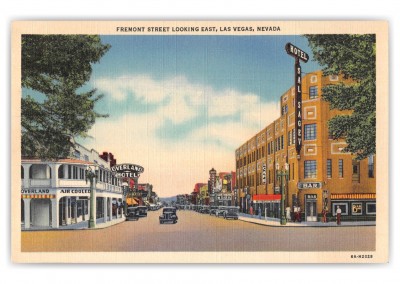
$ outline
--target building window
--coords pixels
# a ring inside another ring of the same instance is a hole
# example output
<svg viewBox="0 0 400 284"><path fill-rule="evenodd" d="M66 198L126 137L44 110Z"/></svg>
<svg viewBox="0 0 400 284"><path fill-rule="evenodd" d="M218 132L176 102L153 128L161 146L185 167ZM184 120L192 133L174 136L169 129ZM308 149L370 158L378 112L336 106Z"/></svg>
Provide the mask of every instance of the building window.
<svg viewBox="0 0 400 284"><path fill-rule="evenodd" d="M312 83L316 83L317 81L317 77L318 76L315 75L311 76L310 81Z"/></svg>
<svg viewBox="0 0 400 284"><path fill-rule="evenodd" d="M343 178L344 174L343 163L343 159L339 159L339 164L338 162L339 170L339 178Z"/></svg>
<svg viewBox="0 0 400 284"><path fill-rule="evenodd" d="M78 159L80 159L80 151L76 150L74 152L74 157Z"/></svg>
<svg viewBox="0 0 400 284"><path fill-rule="evenodd" d="M332 178L332 161L333 160L329 159L327 161L327 178Z"/></svg>
<svg viewBox="0 0 400 284"><path fill-rule="evenodd" d="M24 179L24 169L22 165L21 168L21 179Z"/></svg>
<svg viewBox="0 0 400 284"><path fill-rule="evenodd" d="M359 162L355 161L353 161L353 165L351 166L353 166L352 181L355 182L360 182L360 178L359 169L360 167Z"/></svg>
<svg viewBox="0 0 400 284"><path fill-rule="evenodd" d="M281 149L284 149L284 136L281 136Z"/></svg>
<svg viewBox="0 0 400 284"><path fill-rule="evenodd" d="M316 99L318 96L318 90L317 86L311 86L309 89L309 99Z"/></svg>
<svg viewBox="0 0 400 284"><path fill-rule="evenodd" d="M332 81L338 81L339 79L338 75L329 75L329 80Z"/></svg>
<svg viewBox="0 0 400 284"><path fill-rule="evenodd" d="M310 160L308 161L304 161L304 178L316 178L317 176L317 164L316 160Z"/></svg>
<svg viewBox="0 0 400 284"><path fill-rule="evenodd" d="M368 158L368 177L370 178L374 178L374 159L373 155L370 155Z"/></svg>
<svg viewBox="0 0 400 284"><path fill-rule="evenodd" d="M308 124L304 125L304 140L315 140L316 138L316 124Z"/></svg>
<svg viewBox="0 0 400 284"><path fill-rule="evenodd" d="M376 203L366 203L366 214L371 215L376 215Z"/></svg>

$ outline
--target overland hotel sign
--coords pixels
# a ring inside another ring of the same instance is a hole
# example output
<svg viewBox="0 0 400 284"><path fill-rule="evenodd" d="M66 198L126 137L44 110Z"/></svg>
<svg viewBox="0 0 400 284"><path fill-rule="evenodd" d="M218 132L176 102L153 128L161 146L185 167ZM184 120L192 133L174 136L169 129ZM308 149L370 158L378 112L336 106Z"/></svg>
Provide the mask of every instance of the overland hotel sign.
<svg viewBox="0 0 400 284"><path fill-rule="evenodd" d="M144 169L143 167L138 165L132 164L121 164L111 167L111 170L116 178L136 178L140 177L140 174L143 173Z"/></svg>

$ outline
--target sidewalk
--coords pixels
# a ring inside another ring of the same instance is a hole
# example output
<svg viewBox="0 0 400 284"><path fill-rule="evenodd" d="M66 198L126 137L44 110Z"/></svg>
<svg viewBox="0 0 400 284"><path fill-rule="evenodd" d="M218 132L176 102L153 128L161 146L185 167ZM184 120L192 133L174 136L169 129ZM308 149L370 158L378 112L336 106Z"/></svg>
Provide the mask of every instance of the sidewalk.
<svg viewBox="0 0 400 284"><path fill-rule="evenodd" d="M32 227L28 229L22 229L22 231L39 231L60 230L83 230L88 229L89 231L88 225L88 221L83 221L78 223L65 226L59 226L58 228L44 227ZM121 217L123 218L117 218L119 219L114 218L110 221L106 222L103 221L103 218L96 219L96 227L89 230L93 230L100 229L112 226L120 223L125 221L125 216Z"/></svg>
<svg viewBox="0 0 400 284"><path fill-rule="evenodd" d="M316 222L303 222L299 223L295 222L287 222L285 226L280 224L280 219L267 217L267 221L263 215L260 220L256 214L252 216L248 214L244 214L240 213L239 216L239 220L246 222L267 226L276 227L338 227L361 226L375 226L377 221L370 221L348 222L341 222L341 225L337 225L336 222L331 222L323 223L318 221Z"/></svg>

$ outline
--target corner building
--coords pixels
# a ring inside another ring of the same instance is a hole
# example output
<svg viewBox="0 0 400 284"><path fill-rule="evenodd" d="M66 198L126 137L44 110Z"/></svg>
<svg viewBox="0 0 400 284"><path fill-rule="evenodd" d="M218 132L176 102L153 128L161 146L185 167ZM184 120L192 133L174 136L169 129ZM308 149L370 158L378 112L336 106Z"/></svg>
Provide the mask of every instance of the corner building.
<svg viewBox="0 0 400 284"><path fill-rule="evenodd" d="M240 146L235 153L238 192L241 211L248 213L251 205L256 213L261 210L261 214L280 219L281 183L276 171L277 166L281 171L288 163L284 185L285 195L285 208L290 207L293 216L294 207L300 207L303 221L319 221L324 207L327 212L328 219L334 219L338 205L342 210L342 220L375 220L376 214L376 155L371 156L361 161L356 161L354 155L342 151L346 146L345 139L334 140L329 136L328 121L336 115L346 114L346 111L330 110L329 103L323 100L321 96L322 87L332 84L347 83L342 77L333 75L323 77L322 70L305 75L302 79L302 127L303 135L301 152L297 154L295 146L295 91L293 86L280 97L280 117L271 123Z"/></svg>

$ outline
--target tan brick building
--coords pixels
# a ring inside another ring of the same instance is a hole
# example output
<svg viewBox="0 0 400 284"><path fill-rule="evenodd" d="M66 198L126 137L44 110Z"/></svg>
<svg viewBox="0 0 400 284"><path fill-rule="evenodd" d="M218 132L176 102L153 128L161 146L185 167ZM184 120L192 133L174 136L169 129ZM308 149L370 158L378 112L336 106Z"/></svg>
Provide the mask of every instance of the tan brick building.
<svg viewBox="0 0 400 284"><path fill-rule="evenodd" d="M372 156L359 162L355 160L353 155L341 151L346 145L345 140L334 140L329 137L328 128L328 120L341 112L334 110L330 110L327 102L321 99L321 91L324 86L331 84L336 84L343 81L339 76L323 76L321 71L306 74L302 79L302 121L303 139L301 151L298 156L295 147L295 91L293 87L281 96L280 104L281 116L241 145L236 151L236 181L240 203L242 211L248 212L251 205L256 212L260 209L264 215L266 211L268 216L278 218L281 198L280 191L280 182L276 173L277 167L281 171L287 162L287 179L285 183L285 207L290 207L292 211L294 206L300 206L304 218L308 221L316 221L323 208L327 209L328 215L335 215L337 206L341 206L343 219L363 220L370 219L375 219L376 209L376 157Z"/></svg>

